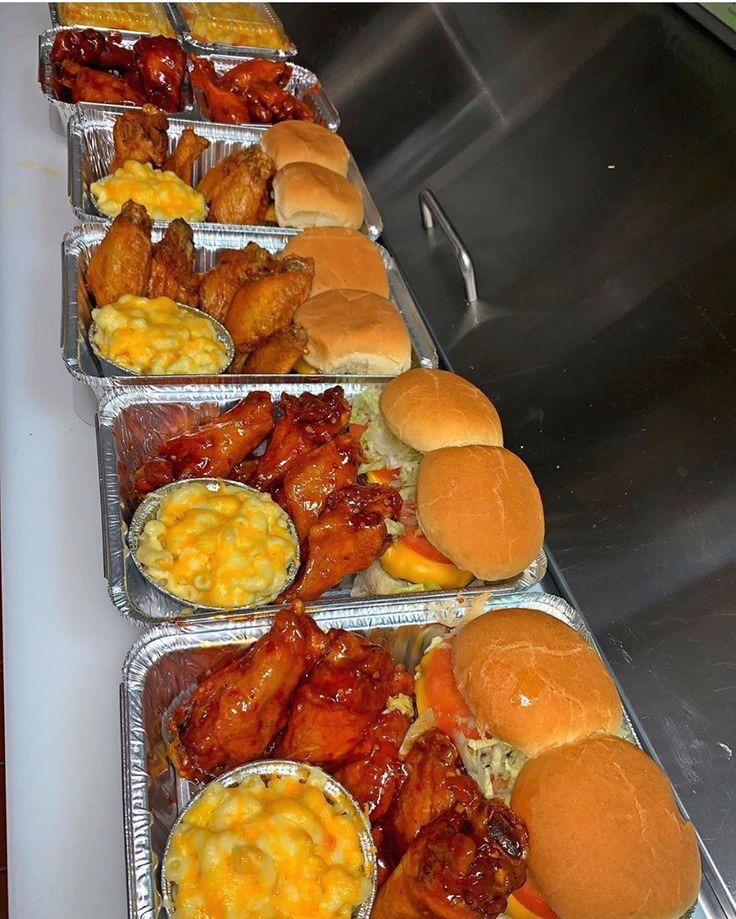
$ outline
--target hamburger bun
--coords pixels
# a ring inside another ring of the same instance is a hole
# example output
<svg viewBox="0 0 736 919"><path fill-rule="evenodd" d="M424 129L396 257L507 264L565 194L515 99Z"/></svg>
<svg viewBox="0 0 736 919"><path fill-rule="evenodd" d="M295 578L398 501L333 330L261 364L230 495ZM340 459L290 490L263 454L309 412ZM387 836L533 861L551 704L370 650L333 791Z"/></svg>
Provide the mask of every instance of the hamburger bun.
<svg viewBox="0 0 736 919"><path fill-rule="evenodd" d="M645 753L618 737L601 735L547 751L524 764L512 792L511 807L526 823L529 831L529 869L534 882L553 910L563 919L678 919L695 903L700 885L701 867L694 827L680 816L667 776Z"/></svg>
<svg viewBox="0 0 736 919"><path fill-rule="evenodd" d="M461 627L452 640L453 669L458 687L479 727L489 735L497 737L528 756L534 756L547 747L572 742L596 732L614 733L620 729L623 716L619 695L611 677L597 653L574 629L549 614L529 609L502 609L479 616Z"/></svg>
<svg viewBox="0 0 736 919"><path fill-rule="evenodd" d="M533 561L541 549L544 536L544 516L539 491L527 467L517 456L501 447L475 445L443 448L424 454L419 465L416 502L418 518L423 532L435 548L459 568L487 581L498 581L518 575Z"/></svg>
<svg viewBox="0 0 736 919"><path fill-rule="evenodd" d="M349 373L394 375L407 369L411 362L411 344L406 326L396 307L388 300L367 291L340 289L325 292L309 299L297 308L294 320L306 330L308 337L308 349L304 358L317 372L331 374Z"/></svg>
<svg viewBox="0 0 736 919"><path fill-rule="evenodd" d="M408 371L390 382L381 392L380 407L384 421L393 434L404 443L422 453L448 446L462 446L474 444L503 446L503 439L501 421L493 404L476 386L461 377L447 371L417 368Z"/></svg>
<svg viewBox="0 0 736 919"><path fill-rule="evenodd" d="M273 180L274 205L277 223L282 227L320 227L333 226L359 229L363 222L363 200L360 191L344 177L322 166L302 162L289 164L277 172Z"/></svg>
<svg viewBox="0 0 736 919"><path fill-rule="evenodd" d="M321 125L315 123L293 120L278 123L265 132L260 141L260 148L274 161L277 171L292 163L300 162L316 164L346 177L348 171L349 151L342 138Z"/></svg>
<svg viewBox="0 0 736 919"><path fill-rule="evenodd" d="M389 298L389 285L387 272L380 251L377 246L364 235L354 230L334 227L308 229L291 239L282 252L282 257L297 256L314 259L315 269L310 296L316 296L327 290L341 289L364 290L385 298Z"/></svg>

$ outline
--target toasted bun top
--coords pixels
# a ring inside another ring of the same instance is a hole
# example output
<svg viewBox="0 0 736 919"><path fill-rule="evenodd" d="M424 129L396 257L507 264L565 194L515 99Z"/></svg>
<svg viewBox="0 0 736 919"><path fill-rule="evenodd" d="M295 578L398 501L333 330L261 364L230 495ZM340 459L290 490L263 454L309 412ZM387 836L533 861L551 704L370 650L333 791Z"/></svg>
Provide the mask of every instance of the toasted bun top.
<svg viewBox="0 0 736 919"><path fill-rule="evenodd" d="M349 373L397 374L406 369L411 363L411 344L406 326L396 307L388 300L370 292L345 289L324 292L306 301L297 309L293 320L304 327L308 335L308 350L304 359L317 370L326 373Z"/></svg>
<svg viewBox="0 0 736 919"><path fill-rule="evenodd" d="M518 457L501 447L483 446L445 447L425 454L420 462L417 485L417 514L423 531L432 544L458 567L484 580L497 581L519 575L541 551L544 535L544 522L541 498L529 470Z"/></svg>
<svg viewBox="0 0 736 919"><path fill-rule="evenodd" d="M574 629L552 616L535 610L513 608L489 612L463 625L452 640L453 667L458 687L479 726L490 735L497 737L530 757L550 746L568 743L597 732L615 733L622 724L622 710L617 689L599 656Z"/></svg>
<svg viewBox="0 0 736 919"><path fill-rule="evenodd" d="M526 823L529 831L529 869L535 883L556 914L565 919L678 919L695 903L700 885L701 869L694 827L680 816L667 776L647 755L633 745L617 737L601 735L547 751L523 765L512 794L511 807Z"/></svg>
<svg viewBox="0 0 736 919"><path fill-rule="evenodd" d="M359 229L363 222L363 202L361 193L348 179L320 165L299 162L289 164L278 171L273 180L274 206L279 226L294 227L336 226Z"/></svg>
<svg viewBox="0 0 736 919"><path fill-rule="evenodd" d="M389 383L381 392L380 407L385 423L399 439L420 453L448 446L461 446L473 444L503 445L502 427L497 411L489 399L474 385L458 375L442 370L416 368L408 371Z"/></svg>
<svg viewBox="0 0 736 919"><path fill-rule="evenodd" d="M323 126L315 123L293 120L278 123L265 132L260 141L261 149L274 161L277 171L294 162L304 162L319 165L343 176L347 176L349 156L349 151L342 138Z"/></svg>
<svg viewBox="0 0 736 919"><path fill-rule="evenodd" d="M291 239L282 252L282 256L296 255L314 259L315 271L310 296L315 296L327 290L346 288L371 292L385 298L389 296L388 276L380 251L377 246L364 235L354 230L334 227L308 229Z"/></svg>

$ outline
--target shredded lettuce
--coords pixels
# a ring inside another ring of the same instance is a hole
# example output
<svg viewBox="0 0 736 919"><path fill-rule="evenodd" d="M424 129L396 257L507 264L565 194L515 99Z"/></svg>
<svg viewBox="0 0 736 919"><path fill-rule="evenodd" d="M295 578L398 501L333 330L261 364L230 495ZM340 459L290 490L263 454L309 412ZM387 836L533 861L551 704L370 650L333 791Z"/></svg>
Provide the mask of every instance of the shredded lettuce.
<svg viewBox="0 0 736 919"><path fill-rule="evenodd" d="M394 538L402 535L405 530L404 524L399 521L395 521L390 518L385 518L384 522L388 533L393 538Z"/></svg>
<svg viewBox="0 0 736 919"><path fill-rule="evenodd" d="M415 711L413 697L407 694L401 693L392 696L388 698L385 710L389 712L396 711L412 719L415 717Z"/></svg>
<svg viewBox="0 0 736 919"><path fill-rule="evenodd" d="M513 787L526 758L522 753L497 738L483 737L479 739L471 739L459 734L453 737L467 772L477 783L485 797L499 796L508 805Z"/></svg>

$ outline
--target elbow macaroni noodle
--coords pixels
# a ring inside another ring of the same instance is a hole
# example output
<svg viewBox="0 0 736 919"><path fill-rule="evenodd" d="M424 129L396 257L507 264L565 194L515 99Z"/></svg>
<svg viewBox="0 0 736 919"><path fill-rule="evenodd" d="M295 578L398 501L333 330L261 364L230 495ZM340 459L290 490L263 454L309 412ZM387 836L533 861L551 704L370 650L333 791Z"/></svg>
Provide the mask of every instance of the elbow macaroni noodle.
<svg viewBox="0 0 736 919"><path fill-rule="evenodd" d="M207 206L204 196L180 179L174 172L154 169L150 163L141 163L128 159L124 164L113 173L91 184L90 191L99 210L110 217L118 216L126 201L131 199L144 206L153 220L168 221L180 217L190 222L200 222L206 218Z"/></svg>

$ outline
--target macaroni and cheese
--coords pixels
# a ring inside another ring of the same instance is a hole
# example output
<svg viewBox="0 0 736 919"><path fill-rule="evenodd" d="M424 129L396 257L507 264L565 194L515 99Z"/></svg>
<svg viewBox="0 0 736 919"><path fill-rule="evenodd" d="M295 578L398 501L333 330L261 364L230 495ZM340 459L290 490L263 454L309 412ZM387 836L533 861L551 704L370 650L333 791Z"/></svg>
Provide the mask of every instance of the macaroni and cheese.
<svg viewBox="0 0 736 919"><path fill-rule="evenodd" d="M200 3L179 3L180 9L194 38L200 41L262 48L283 49L288 46L288 40L282 31L274 25L258 4L226 2Z"/></svg>
<svg viewBox="0 0 736 919"><path fill-rule="evenodd" d="M135 556L148 575L169 592L194 604L220 608L248 607L272 599L286 587L289 574L298 560L297 542L286 514L270 495L220 480L210 482L184 481L161 498L156 515L144 525Z"/></svg>
<svg viewBox="0 0 736 919"><path fill-rule="evenodd" d="M225 370L231 356L226 345L218 335L218 330L211 318L203 313L182 308L168 297L147 298L125 295L114 303L93 310L90 337L99 354L110 361L135 373L155 375L190 374L215 374Z"/></svg>
<svg viewBox="0 0 736 919"><path fill-rule="evenodd" d="M154 169L150 163L141 163L127 159L124 164L113 173L91 184L90 190L97 206L102 213L114 217L118 215L126 201L131 199L144 206L154 220L168 221L180 217L190 222L204 221L207 213L207 206L204 196L180 179L174 172Z"/></svg>
<svg viewBox="0 0 736 919"><path fill-rule="evenodd" d="M94 3L90 2L58 3L61 24L68 26L94 26L107 29L147 32L173 37L175 33L172 28L161 4L137 2Z"/></svg>
<svg viewBox="0 0 736 919"><path fill-rule="evenodd" d="M349 919L355 907L364 902L372 891L355 823L340 807L328 801L321 788L292 776L275 776L264 781L260 776L248 776L236 787L226 787L215 780L191 807L173 833L165 866L168 880L177 886L173 898L177 919L200 919L205 916L221 919Z"/></svg>

